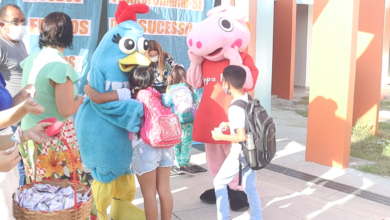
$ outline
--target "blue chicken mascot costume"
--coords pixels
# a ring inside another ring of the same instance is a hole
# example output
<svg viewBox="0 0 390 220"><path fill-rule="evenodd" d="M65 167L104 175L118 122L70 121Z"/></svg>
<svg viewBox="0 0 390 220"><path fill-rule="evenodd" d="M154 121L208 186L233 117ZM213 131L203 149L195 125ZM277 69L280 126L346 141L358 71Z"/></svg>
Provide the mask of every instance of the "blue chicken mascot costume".
<svg viewBox="0 0 390 220"><path fill-rule="evenodd" d="M99 219L107 220L106 208L111 204L110 218L114 220L121 220L125 219L138 220L145 219L144 211L136 207L131 203L134 198L136 190L134 176L129 168L132 161L133 150L131 140L129 140L129 132L139 132L144 109L141 103L132 99L121 101L115 101L99 104L94 103L87 97L78 112L75 125L82 159L85 166L91 170L93 178L92 189ZM115 16L118 25L107 32L100 43L92 57L89 78L90 86L102 93L129 86L127 74L134 65L148 66L151 61L142 55L147 49L148 43L143 36L143 28L136 21L136 13L149 13L149 7L143 4L127 5L125 1L120 1Z"/></svg>

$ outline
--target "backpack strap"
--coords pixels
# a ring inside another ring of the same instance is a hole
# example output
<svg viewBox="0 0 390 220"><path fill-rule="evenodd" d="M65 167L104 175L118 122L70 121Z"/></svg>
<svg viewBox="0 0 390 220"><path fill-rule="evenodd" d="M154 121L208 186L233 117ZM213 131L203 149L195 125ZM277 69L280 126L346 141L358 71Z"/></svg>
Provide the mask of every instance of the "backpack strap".
<svg viewBox="0 0 390 220"><path fill-rule="evenodd" d="M229 107L233 106L237 106L245 110L246 107L248 103L243 100L237 100L233 102Z"/></svg>
<svg viewBox="0 0 390 220"><path fill-rule="evenodd" d="M228 107L233 106L237 106L241 108L245 111L246 107L248 104L249 103L243 100L240 99L235 101ZM238 185L241 185L242 183L242 167L241 154L240 152L239 161L239 181ZM248 94L248 101L252 101L252 99ZM240 142L241 147L243 147L243 143Z"/></svg>
<svg viewBox="0 0 390 220"><path fill-rule="evenodd" d="M244 109L244 111L246 107L248 103L249 102L246 102L243 100L240 99L235 101L228 107L233 106L237 106ZM248 95L248 101L253 101L252 97Z"/></svg>
<svg viewBox="0 0 390 220"><path fill-rule="evenodd" d="M239 180L238 184L239 186L242 185L242 163L241 158L241 154L240 152L239 161Z"/></svg>

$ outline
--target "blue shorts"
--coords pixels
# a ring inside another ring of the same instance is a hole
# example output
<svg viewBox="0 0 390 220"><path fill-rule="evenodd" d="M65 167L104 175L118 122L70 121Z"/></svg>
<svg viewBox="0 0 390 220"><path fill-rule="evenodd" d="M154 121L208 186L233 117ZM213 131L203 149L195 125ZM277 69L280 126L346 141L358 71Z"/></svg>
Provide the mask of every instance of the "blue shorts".
<svg viewBox="0 0 390 220"><path fill-rule="evenodd" d="M134 173L138 175L142 175L145 173L150 172L159 167L170 167L174 165L174 157L173 148L156 148L149 145L143 142L135 146L133 150L132 162L130 168Z"/></svg>

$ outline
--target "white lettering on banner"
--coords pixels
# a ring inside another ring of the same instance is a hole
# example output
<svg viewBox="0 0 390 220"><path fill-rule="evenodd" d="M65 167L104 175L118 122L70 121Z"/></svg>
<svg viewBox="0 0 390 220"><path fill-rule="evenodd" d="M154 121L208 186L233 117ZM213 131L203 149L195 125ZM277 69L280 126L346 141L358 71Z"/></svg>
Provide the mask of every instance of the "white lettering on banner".
<svg viewBox="0 0 390 220"><path fill-rule="evenodd" d="M159 7L168 8L183 9L188 10L203 11L204 7L204 0L124 0L129 4L145 4L151 7ZM111 4L118 4L120 0L109 0L110 5Z"/></svg>
<svg viewBox="0 0 390 220"><path fill-rule="evenodd" d="M78 4L83 4L83 1L85 0L23 0L23 2L38 3L61 3Z"/></svg>
<svg viewBox="0 0 390 220"><path fill-rule="evenodd" d="M137 21L139 25L141 25L144 30L144 34L149 35L158 35L179 36L187 36L188 34L196 24L197 23L185 22L181 21L159 20L142 19L138 19ZM109 20L109 27L110 29L116 26L117 26L117 24L115 18L110 17Z"/></svg>
<svg viewBox="0 0 390 220"><path fill-rule="evenodd" d="M64 59L71 64L75 71L78 72L82 72L83 62L83 57L81 56L75 56L71 55L69 56L64 56Z"/></svg>
<svg viewBox="0 0 390 220"><path fill-rule="evenodd" d="M91 34L91 29L92 25L91 24L91 20L79 19L72 19L73 28L73 32L74 36L90 36ZM27 32L31 35L40 35L41 25L44 18L30 17L28 19L29 32Z"/></svg>

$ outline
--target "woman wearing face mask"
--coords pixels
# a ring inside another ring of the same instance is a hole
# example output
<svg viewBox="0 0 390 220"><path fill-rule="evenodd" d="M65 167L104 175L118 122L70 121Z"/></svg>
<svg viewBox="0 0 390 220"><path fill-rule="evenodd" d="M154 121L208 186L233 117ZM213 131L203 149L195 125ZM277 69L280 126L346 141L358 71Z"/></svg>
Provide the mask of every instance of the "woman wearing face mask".
<svg viewBox="0 0 390 220"><path fill-rule="evenodd" d="M162 94L166 92L167 85L168 79L167 81L167 77L170 73L175 63L173 57L168 53L162 50L161 46L158 42L154 40L150 40L149 42L148 40L149 45L145 55L148 58L152 61L151 65L153 66L155 75L155 80L153 85L153 89L154 88Z"/></svg>

